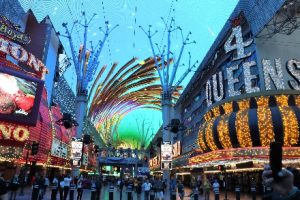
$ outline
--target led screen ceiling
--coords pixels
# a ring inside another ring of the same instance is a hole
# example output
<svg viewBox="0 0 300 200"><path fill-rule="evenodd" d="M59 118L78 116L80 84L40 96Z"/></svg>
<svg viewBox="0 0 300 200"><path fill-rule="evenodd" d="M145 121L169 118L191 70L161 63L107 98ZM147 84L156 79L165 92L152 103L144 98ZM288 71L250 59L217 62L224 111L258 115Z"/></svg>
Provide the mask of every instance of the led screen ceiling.
<svg viewBox="0 0 300 200"><path fill-rule="evenodd" d="M136 57L142 60L152 56L151 48L145 34L140 30L139 26L147 27L150 23L154 30L159 30L154 39L159 47L163 47L166 41L166 29L161 17L168 23L173 17L175 26L181 26L184 33L192 32L191 38L197 42L195 45L189 45L185 50L181 63L186 65L180 65L175 81L186 71L188 64L188 52L191 52L192 57L192 61L201 60L211 45L236 4L238 0L230 0L226 1L212 0L201 1L195 0L186 1L166 0L143 1L131 0L58 0L49 1L47 0L38 1L26 0L19 1L25 10L32 9L40 22L47 14L52 21L56 30L64 34L62 23L66 22L71 26L73 22L82 18L81 11L85 11L89 18L95 13L97 14L94 18L89 27L88 32L89 38L96 44L98 40L102 37L99 31L99 27L104 25L104 21L108 21L113 26L119 23L119 27L111 33L103 48L102 54L99 59L99 67L105 65L112 66L114 62L118 61L121 66L133 57ZM147 130L147 123L150 124L149 132L156 133L162 122L161 112L156 110L146 109L137 109L125 116L120 123L118 127L118 136L123 145L134 146L142 137L142 127ZM177 59L182 41L180 33L171 37L171 50L175 59ZM72 35L78 48L82 42L83 30L83 26L75 26ZM68 69L65 75L75 92L76 82L74 67ZM63 37L60 38L70 57L70 51L67 39ZM189 73L182 85L186 85L194 73Z"/></svg>

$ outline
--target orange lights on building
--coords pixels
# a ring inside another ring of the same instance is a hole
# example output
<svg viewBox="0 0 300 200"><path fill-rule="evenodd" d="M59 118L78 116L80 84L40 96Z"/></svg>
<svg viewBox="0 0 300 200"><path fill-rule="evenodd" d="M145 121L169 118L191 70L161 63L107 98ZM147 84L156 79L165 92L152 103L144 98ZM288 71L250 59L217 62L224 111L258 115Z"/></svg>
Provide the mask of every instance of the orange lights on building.
<svg viewBox="0 0 300 200"><path fill-rule="evenodd" d="M292 108L289 107L288 102L288 96L282 95L278 96L276 96L276 98L277 104L281 113L282 121L283 121L284 139L284 146L292 146L297 144L299 139L299 127L297 118L295 114L292 109Z"/></svg>
<svg viewBox="0 0 300 200"><path fill-rule="evenodd" d="M204 115L206 121L199 127L198 143L200 152L215 151L221 148L215 143L219 141L223 149L230 149L235 146L238 146L242 148L248 148L253 147L253 142L252 140L254 136L251 131L257 131L254 126L258 125L258 136L262 147L268 147L271 142L275 140L274 122L272 116L274 114L269 105L271 96L262 96L260 97L255 97L257 108L250 108L250 98L244 99L237 101L238 109L235 114L235 119L234 123L235 127L235 136L230 131L230 120L234 114L233 107L233 102L227 102L221 105L219 105L213 108ZM291 147L297 145L299 141L299 123L294 109L289 104L289 97L295 98L296 103L300 103L300 96L280 95L275 96L277 105L275 104L281 115L284 140L284 147ZM255 118L250 118L249 113L250 109L256 110L257 122L254 122ZM233 144L234 138L230 137L236 137L237 139L236 143ZM220 109L222 107L225 114L221 114ZM217 130L217 139L215 135L214 130ZM219 123L215 123L217 119Z"/></svg>
<svg viewBox="0 0 300 200"><path fill-rule="evenodd" d="M205 144L205 142L203 136L204 136L207 124L205 123L199 128L198 139L198 144L200 148L200 151L203 152L207 150L207 148Z"/></svg>
<svg viewBox="0 0 300 200"><path fill-rule="evenodd" d="M214 141L213 134L213 124L214 120L209 120L211 121L207 122L207 127L205 131L205 136L208 147L213 151L218 149L218 148L215 143Z"/></svg>
<svg viewBox="0 0 300 200"><path fill-rule="evenodd" d="M217 129L220 142L223 148L227 149L228 148L232 148L232 145L230 140L228 124L229 124L229 116L227 115L223 116L222 115L221 119L218 124Z"/></svg>
<svg viewBox="0 0 300 200"><path fill-rule="evenodd" d="M237 137L239 144L242 147L251 147L252 145L251 135L250 133L249 122L248 111L250 106L249 105L249 101L247 100L243 100L238 102L239 108L239 110L236 115L235 128L236 126Z"/></svg>
<svg viewBox="0 0 300 200"><path fill-rule="evenodd" d="M295 102L298 107L300 107L300 96L295 96Z"/></svg>
<svg viewBox="0 0 300 200"><path fill-rule="evenodd" d="M274 141L275 135L273 130L272 115L271 111L269 107L269 99L267 96L257 97L256 99L258 107L257 110L258 124L260 136L261 145L264 146L269 146L272 141Z"/></svg>
<svg viewBox="0 0 300 200"><path fill-rule="evenodd" d="M27 140L28 140L29 136L29 131L27 127L20 125L14 125L6 123L1 123L0 126L0 138L2 139L9 140L14 140L19 142L23 142Z"/></svg>
<svg viewBox="0 0 300 200"><path fill-rule="evenodd" d="M225 112L225 114L229 114L233 112L233 109L232 102L228 102L226 103L222 106Z"/></svg>
<svg viewBox="0 0 300 200"><path fill-rule="evenodd" d="M250 148L235 148L223 150L218 150L211 152L206 153L196 156L189 158L189 165L197 165L210 162L225 160L231 162L235 162L242 159L257 159L257 161L264 162L266 163L269 162L269 147L252 147ZM300 157L300 148L294 147L284 147L283 150L283 155L284 163L293 163L293 162L297 163L299 162L298 158Z"/></svg>
<svg viewBox="0 0 300 200"><path fill-rule="evenodd" d="M219 116L220 116L220 110L218 106L217 106L213 108L212 111L215 118Z"/></svg>

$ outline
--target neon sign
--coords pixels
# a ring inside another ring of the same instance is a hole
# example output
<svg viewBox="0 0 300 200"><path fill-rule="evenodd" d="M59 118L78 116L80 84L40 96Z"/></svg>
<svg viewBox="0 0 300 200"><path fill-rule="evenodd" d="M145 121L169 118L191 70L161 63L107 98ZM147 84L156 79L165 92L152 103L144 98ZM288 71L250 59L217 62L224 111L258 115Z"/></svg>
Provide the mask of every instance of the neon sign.
<svg viewBox="0 0 300 200"><path fill-rule="evenodd" d="M8 19L4 16L0 16L0 34L1 34L14 41L18 42L22 44L29 44L31 40L30 36L19 31L19 26L14 24Z"/></svg>
<svg viewBox="0 0 300 200"><path fill-rule="evenodd" d="M223 70L216 73L206 82L205 89L207 107L226 98L226 96L231 97L242 95L244 93L256 93L265 90L300 90L300 61L295 59L291 59L287 61L284 67L280 58L277 58L273 61L266 59L262 59L261 65L257 65L257 62L253 60L252 52L246 53L245 48L251 45L253 41L253 38L245 42L244 43L242 35L242 30L241 26L237 26L231 29L233 31L225 43L224 47L225 53L236 52L233 56L232 61L242 60L240 62L236 62L230 66L226 66ZM252 68L261 66L263 72L261 75L257 72L253 72ZM244 86L244 90L239 89L235 86L243 84ZM264 83L264 87L258 84L261 79ZM242 76L237 76L242 72Z"/></svg>
<svg viewBox="0 0 300 200"><path fill-rule="evenodd" d="M11 56L18 61L26 64L31 68L39 75L40 75L41 79L44 79L46 73L47 75L48 71L43 62L38 59L32 54L28 52L22 47L21 46L7 40L3 38L0 38L0 52Z"/></svg>
<svg viewBox="0 0 300 200"><path fill-rule="evenodd" d="M8 139L15 140L21 142L23 142L29 138L29 130L25 126L21 126L15 125L14 126L7 124L2 123L1 125L0 123L0 138L8 140Z"/></svg>

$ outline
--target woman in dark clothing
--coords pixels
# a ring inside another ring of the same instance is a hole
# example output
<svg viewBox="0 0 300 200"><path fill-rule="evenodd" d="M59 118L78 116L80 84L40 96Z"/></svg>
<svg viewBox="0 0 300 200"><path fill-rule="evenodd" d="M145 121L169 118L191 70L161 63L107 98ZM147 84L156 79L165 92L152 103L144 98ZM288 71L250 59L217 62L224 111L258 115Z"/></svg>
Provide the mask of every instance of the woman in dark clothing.
<svg viewBox="0 0 300 200"><path fill-rule="evenodd" d="M141 181L138 181L138 184L137 184L135 189L137 194L137 200L140 200L141 199L142 185Z"/></svg>
<svg viewBox="0 0 300 200"><path fill-rule="evenodd" d="M10 196L10 200L15 200L16 198L16 194L19 187L19 182L18 175L15 175L11 181L10 186L11 193Z"/></svg>
<svg viewBox="0 0 300 200"><path fill-rule="evenodd" d="M77 200L81 200L82 199L83 189L83 179L81 175L80 177L77 181Z"/></svg>
<svg viewBox="0 0 300 200"><path fill-rule="evenodd" d="M60 177L59 182L59 188L60 200L63 200L64 198L64 182L63 177Z"/></svg>
<svg viewBox="0 0 300 200"><path fill-rule="evenodd" d="M271 185L273 189L272 193L267 195L262 199L265 200L300 200L300 190L295 186L294 185L294 176L292 172L286 169L282 169L278 174L279 178L280 176L280 181L278 181L274 182L274 178L272 176L272 171L269 165L266 165L263 172L262 177L265 185Z"/></svg>

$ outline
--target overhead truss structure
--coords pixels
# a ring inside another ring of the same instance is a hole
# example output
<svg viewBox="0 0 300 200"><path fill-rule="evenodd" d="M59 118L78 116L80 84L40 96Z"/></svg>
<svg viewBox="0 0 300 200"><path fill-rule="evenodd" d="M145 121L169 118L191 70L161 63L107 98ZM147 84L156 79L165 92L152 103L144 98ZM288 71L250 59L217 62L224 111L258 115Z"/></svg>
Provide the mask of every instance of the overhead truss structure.
<svg viewBox="0 0 300 200"><path fill-rule="evenodd" d="M267 25L265 25L265 29L262 31L263 32L256 37L261 38L271 38L276 34L283 34L288 35L292 34L295 30L299 29L300 25L300 0L287 0L286 2Z"/></svg>

